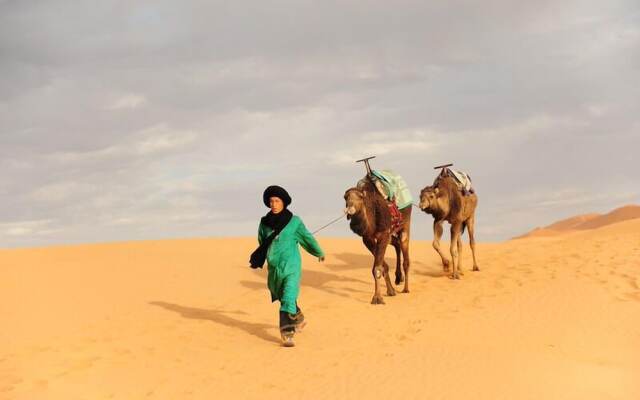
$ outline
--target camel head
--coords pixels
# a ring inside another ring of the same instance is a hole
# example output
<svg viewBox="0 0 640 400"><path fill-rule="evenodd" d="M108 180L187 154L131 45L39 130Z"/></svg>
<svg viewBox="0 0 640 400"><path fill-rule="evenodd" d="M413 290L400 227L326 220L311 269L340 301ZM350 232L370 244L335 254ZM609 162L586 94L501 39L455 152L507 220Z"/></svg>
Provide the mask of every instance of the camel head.
<svg viewBox="0 0 640 400"><path fill-rule="evenodd" d="M350 219L364 209L364 199L367 193L357 188L351 188L346 191L344 195L345 203L345 210L344 210L347 215L347 219Z"/></svg>
<svg viewBox="0 0 640 400"><path fill-rule="evenodd" d="M437 205L437 198L439 194L439 190L438 187L432 186L428 186L421 190L420 197L420 202L419 206L422 211L427 212L436 207Z"/></svg>

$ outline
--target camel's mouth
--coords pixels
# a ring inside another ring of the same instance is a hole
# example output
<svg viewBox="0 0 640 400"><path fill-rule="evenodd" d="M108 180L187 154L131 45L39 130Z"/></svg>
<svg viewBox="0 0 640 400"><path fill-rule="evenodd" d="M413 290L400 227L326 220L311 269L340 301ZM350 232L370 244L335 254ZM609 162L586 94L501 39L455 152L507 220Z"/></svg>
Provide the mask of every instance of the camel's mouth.
<svg viewBox="0 0 640 400"><path fill-rule="evenodd" d="M424 212L426 212L430 209L431 203L428 199L424 199L426 200L421 200L419 204L419 208Z"/></svg>
<svg viewBox="0 0 640 400"><path fill-rule="evenodd" d="M347 219L350 219L351 217L351 216L355 215L357 210L356 209L354 206L347 206L344 210L345 214L347 214Z"/></svg>

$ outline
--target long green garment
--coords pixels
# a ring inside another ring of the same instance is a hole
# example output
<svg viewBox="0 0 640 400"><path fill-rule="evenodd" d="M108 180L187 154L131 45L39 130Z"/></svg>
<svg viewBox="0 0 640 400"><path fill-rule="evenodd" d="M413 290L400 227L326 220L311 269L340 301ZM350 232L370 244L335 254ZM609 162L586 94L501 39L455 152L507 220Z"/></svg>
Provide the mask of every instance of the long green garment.
<svg viewBox="0 0 640 400"><path fill-rule="evenodd" d="M268 287L271 293L272 301L280 300L281 304L280 310L293 314L296 314L296 304L299 293L301 274L301 258L298 243L308 252L317 257L323 257L324 253L315 239L305 226L300 218L294 215L286 226L272 242L267 253L268 275ZM272 233L272 229L260 223L258 234L258 239L260 244Z"/></svg>

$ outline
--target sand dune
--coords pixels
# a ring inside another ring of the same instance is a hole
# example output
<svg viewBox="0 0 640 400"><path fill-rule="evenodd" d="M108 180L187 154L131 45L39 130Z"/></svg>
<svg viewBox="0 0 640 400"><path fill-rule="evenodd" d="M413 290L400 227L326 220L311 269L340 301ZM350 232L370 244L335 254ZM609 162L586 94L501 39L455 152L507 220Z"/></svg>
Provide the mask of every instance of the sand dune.
<svg viewBox="0 0 640 400"><path fill-rule="evenodd" d="M328 255L324 265L305 255L301 302L310 324L292 349L280 347L277 326L277 306L269 301L264 272L247 268L247 257L255 245L255 238L152 241L0 251L0 399L168 399L279 398L524 399L640 399L640 219L633 219L592 229L575 231L542 240L532 238L496 244L478 244L480 272L470 272L469 249L462 254L467 271L460 282L444 277L437 256L427 241L412 241L411 293L386 298L385 306L372 306L371 258L356 239L319 238Z"/></svg>
<svg viewBox="0 0 640 400"><path fill-rule="evenodd" d="M632 219L640 218L640 206L636 205L628 205L616 209L604 215L595 213L587 214L573 217L562 220L542 228L537 228L527 233L515 238L536 237L543 237L554 236L568 232L580 230L596 229L608 225Z"/></svg>
<svg viewBox="0 0 640 400"><path fill-rule="evenodd" d="M596 213L591 213L570 218L562 220L545 227L545 229L560 231L569 231L579 229L583 224L597 218L602 216Z"/></svg>
<svg viewBox="0 0 640 400"><path fill-rule="evenodd" d="M634 205L629 205L614 210L604 215L586 221L575 228L579 230L593 229L631 219L640 218L640 206Z"/></svg>

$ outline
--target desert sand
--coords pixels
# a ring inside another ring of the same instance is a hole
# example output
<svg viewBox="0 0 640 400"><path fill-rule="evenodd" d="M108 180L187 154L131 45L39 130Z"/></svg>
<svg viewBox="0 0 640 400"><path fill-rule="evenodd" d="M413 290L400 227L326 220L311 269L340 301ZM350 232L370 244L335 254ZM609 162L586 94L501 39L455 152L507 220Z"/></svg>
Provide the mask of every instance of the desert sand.
<svg viewBox="0 0 640 400"><path fill-rule="evenodd" d="M640 218L599 224L591 229L572 229L547 237L534 236L495 244L478 244L479 272L471 272L470 251L466 243L463 255L465 274L459 282L445 277L438 257L428 241L412 241L411 293L385 298L386 305L370 306L373 286L370 270L372 260L358 239L318 238L327 255L325 264L303 253L303 278L300 303L309 321L305 331L296 336L296 348L281 348L277 325L278 303L271 303L266 286L266 270L251 271L246 260L256 244L256 238L167 240L0 250L0 399L264 399L394 398L403 399L640 399ZM396 265L391 247L386 260ZM416 219L414 223L432 223L427 219Z"/></svg>

